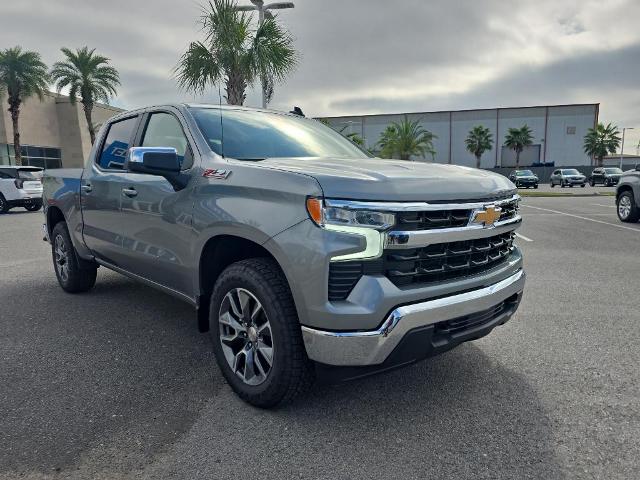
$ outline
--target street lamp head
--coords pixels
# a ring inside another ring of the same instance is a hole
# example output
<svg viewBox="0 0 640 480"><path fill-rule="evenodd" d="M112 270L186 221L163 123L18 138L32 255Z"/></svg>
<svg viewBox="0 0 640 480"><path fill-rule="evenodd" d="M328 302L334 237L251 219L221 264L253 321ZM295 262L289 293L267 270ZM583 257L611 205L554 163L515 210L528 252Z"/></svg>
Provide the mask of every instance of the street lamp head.
<svg viewBox="0 0 640 480"><path fill-rule="evenodd" d="M267 9L283 9L294 8L295 6L293 2L275 2L277 3L272 3L265 6L264 8Z"/></svg>

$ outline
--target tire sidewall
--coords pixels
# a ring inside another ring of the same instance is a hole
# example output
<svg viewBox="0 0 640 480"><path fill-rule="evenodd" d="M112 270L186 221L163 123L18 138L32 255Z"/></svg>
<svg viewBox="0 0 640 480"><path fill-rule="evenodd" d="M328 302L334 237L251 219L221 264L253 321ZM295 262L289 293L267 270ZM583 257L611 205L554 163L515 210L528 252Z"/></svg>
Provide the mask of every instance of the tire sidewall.
<svg viewBox="0 0 640 480"><path fill-rule="evenodd" d="M633 205L634 199L632 194L628 192L624 192L619 196L618 201L616 205L616 212L618 216L619 219L623 222L629 222L633 214ZM619 205L624 197L626 197L630 200L631 208L629 214L626 218L624 218L620 215L619 206Z"/></svg>
<svg viewBox="0 0 640 480"><path fill-rule="evenodd" d="M268 283L261 279L259 271L250 276L238 264L234 264L222 273L215 285L211 298L209 310L209 318L210 326L209 331L215 357L225 378L231 385L233 389L244 397L266 397L270 396L279 389L279 383L284 382L285 359L289 357L287 350L291 348L291 343L288 338L287 330L279 319L286 315L283 307L277 299L277 295ZM234 373L228 364L222 348L219 336L219 311L222 301L227 293L236 288L243 288L255 296L262 305L270 323L274 343L272 368L264 382L258 385L248 385Z"/></svg>
<svg viewBox="0 0 640 480"><path fill-rule="evenodd" d="M70 287L71 281L72 270L77 267L75 255L72 249L73 248L68 230L64 222L58 222L55 226L52 232L51 239L52 255L52 259L55 273L59 283L63 289L67 290ZM69 274L66 281L61 278L55 258L55 243L58 236L62 237L67 253L67 261L69 264Z"/></svg>
<svg viewBox="0 0 640 480"><path fill-rule="evenodd" d="M8 203L2 194L0 192L0 214L6 213L9 210Z"/></svg>

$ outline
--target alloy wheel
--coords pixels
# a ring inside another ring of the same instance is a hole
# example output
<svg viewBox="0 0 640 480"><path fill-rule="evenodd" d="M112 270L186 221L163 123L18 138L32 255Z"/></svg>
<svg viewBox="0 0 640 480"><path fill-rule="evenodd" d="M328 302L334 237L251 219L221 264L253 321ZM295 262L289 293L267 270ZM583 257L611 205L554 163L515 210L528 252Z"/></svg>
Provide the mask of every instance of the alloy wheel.
<svg viewBox="0 0 640 480"><path fill-rule="evenodd" d="M66 283L69 277L68 252L67 247L64 239L61 235L57 235L55 239L54 246L55 261L56 267L61 280Z"/></svg>
<svg viewBox="0 0 640 480"><path fill-rule="evenodd" d="M629 196L625 195L620 198L618 205L618 213L621 219L627 219L631 212L631 201Z"/></svg>
<svg viewBox="0 0 640 480"><path fill-rule="evenodd" d="M219 337L225 358L232 371L246 384L255 386L263 383L267 378L272 368L274 348L273 335L270 322L264 309L259 300L248 290L241 288L235 288L227 293L222 300L219 312Z"/></svg>

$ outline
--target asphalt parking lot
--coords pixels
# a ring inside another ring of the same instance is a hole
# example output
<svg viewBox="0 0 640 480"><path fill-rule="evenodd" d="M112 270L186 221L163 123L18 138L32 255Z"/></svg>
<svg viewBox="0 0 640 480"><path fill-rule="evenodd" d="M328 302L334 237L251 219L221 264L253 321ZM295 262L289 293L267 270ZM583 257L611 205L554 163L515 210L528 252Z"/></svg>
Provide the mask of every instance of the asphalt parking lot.
<svg viewBox="0 0 640 480"><path fill-rule="evenodd" d="M402 370L337 387L317 387L295 404L277 411L262 411L244 404L231 391L216 368L207 337L196 331L194 314L186 304L101 268L96 288L88 294L71 296L59 289L52 269L49 250L39 234L42 215L14 210L0 219L0 478L152 478L201 479L252 478L357 479L485 478L489 479L636 478L640 469L640 224L622 224L616 219L613 197L525 198L522 209L525 220L518 242L525 254L528 281L521 309L510 322L483 339L462 346L446 354Z"/></svg>

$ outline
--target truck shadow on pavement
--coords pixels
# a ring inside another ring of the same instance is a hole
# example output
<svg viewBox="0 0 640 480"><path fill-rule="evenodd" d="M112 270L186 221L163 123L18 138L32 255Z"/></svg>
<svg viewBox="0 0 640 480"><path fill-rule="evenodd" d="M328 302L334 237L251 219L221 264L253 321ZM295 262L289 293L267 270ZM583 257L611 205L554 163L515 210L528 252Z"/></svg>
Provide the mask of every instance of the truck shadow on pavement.
<svg viewBox="0 0 640 480"><path fill-rule="evenodd" d="M0 380L11 387L0 398L0 410L9 414L0 421L0 444L12 446L0 453L0 477L4 474L46 472L57 478L91 478L108 472L110 478L126 478L130 472L160 478L229 478L229 460L246 450L249 433L253 468L261 478L443 478L563 478L554 450L551 423L532 386L521 375L504 366L505 358L493 358L473 343L399 371L337 386L318 386L294 404L276 411L257 410L235 397L217 369L207 336L197 332L193 310L182 302L110 272L101 272L95 290L85 295L63 295L53 278L33 275L0 290L11 299L26 287L39 292L17 312L3 318L0 335L6 342Z"/></svg>

